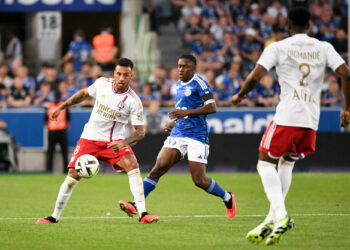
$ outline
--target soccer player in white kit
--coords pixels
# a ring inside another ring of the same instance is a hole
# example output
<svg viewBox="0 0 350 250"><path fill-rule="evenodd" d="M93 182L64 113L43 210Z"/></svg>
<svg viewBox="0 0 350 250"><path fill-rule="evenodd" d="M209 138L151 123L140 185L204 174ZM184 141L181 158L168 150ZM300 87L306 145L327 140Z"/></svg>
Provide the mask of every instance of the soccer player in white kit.
<svg viewBox="0 0 350 250"><path fill-rule="evenodd" d="M264 134L259 147L259 159L257 167L265 192L270 203L270 212L263 222L247 234L247 240L257 244L267 237L266 245L277 244L284 233L295 226L294 219L287 214L284 201L291 184L292 170L296 160L301 159L315 151L316 131L318 127L320 112L320 99L325 68L330 67L341 79L342 87L345 97L345 106L341 116L341 126L348 126L350 119L350 70L331 44L310 37L306 34L309 26L310 14L307 9L300 7L294 7L288 13L290 37L278 42L270 44L264 51L258 61L256 66L246 79L240 92L232 97L232 103L236 104L245 98L246 94L258 85L259 81L272 67L276 67L281 90L280 99L274 118ZM278 171L275 169L278 164Z"/></svg>
<svg viewBox="0 0 350 250"><path fill-rule="evenodd" d="M130 188L135 200L136 207L139 212L139 223L152 223L158 221L158 216L154 215L148 214L145 207L145 201L143 185L139 168L135 155L129 145L141 140L145 135L145 126L143 116L143 106L137 94L129 87L129 83L133 76L133 62L125 57L118 60L114 73L114 78L99 78L89 87L81 90L57 108L52 114L50 118L54 120L58 117L61 111L68 107L78 103L91 96L96 99L89 121L86 123L80 139L77 143L72 157L68 167L68 174L60 189L56 202L54 211L51 216L39 219L35 224L44 224L57 223L63 210L80 178L75 169L75 162L81 155L88 154L95 156L98 159L112 166L117 170L121 168L128 174ZM129 118L135 129L135 133L128 138L124 139L124 130Z"/></svg>

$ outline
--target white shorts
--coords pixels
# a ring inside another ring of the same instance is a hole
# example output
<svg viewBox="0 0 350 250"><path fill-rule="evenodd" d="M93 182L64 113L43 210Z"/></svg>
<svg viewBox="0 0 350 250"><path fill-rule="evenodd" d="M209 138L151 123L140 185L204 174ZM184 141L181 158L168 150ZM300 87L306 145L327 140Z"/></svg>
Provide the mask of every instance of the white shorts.
<svg viewBox="0 0 350 250"><path fill-rule="evenodd" d="M164 143L163 147L166 148L173 148L178 149L181 154L181 158L183 159L187 153L188 156L188 161L198 162L202 163L207 164L207 160L209 153L209 145L193 139L185 137L174 137L168 136Z"/></svg>

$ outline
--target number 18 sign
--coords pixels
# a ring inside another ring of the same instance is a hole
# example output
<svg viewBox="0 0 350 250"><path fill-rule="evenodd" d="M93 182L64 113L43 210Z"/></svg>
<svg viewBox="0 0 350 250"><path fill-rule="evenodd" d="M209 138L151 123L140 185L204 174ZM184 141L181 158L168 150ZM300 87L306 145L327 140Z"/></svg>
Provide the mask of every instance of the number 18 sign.
<svg viewBox="0 0 350 250"><path fill-rule="evenodd" d="M48 11L44 11L46 12L39 12L36 14L37 34L37 39L42 40L57 40L61 38L61 34L62 18L61 13L56 11L54 12Z"/></svg>

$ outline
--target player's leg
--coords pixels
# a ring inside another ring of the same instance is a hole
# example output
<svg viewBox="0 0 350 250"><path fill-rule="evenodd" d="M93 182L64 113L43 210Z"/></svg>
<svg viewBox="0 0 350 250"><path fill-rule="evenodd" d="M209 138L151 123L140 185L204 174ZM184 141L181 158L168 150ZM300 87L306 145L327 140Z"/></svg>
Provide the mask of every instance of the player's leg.
<svg viewBox="0 0 350 250"><path fill-rule="evenodd" d="M163 147L159 153L156 162L154 166L151 170L148 175L144 180L143 183L145 191L145 197L147 197L156 187L160 178L173 166L181 159L181 154L178 149L172 148Z"/></svg>
<svg viewBox="0 0 350 250"><path fill-rule="evenodd" d="M63 211L71 195L73 190L78 183L80 179L80 178L77 173L77 171L73 168L69 168L67 176L61 186L56 200L54 211L51 216L44 218L40 219L35 223L38 224L45 224L56 223L58 222Z"/></svg>
<svg viewBox="0 0 350 250"><path fill-rule="evenodd" d="M215 180L206 176L206 164L200 162L190 161L189 160L190 173L191 171L192 179L193 181L196 186L215 196L222 198L225 204L228 218L232 218L235 216L236 212L236 205L235 203L233 194L230 192L225 191Z"/></svg>
<svg viewBox="0 0 350 250"><path fill-rule="evenodd" d="M129 184L132 195L133 194L136 207L139 212L139 221L142 223L150 223L158 221L158 216L148 214L145 207L145 199L144 192L141 175L138 163L134 154L124 154L117 163L128 175L129 179Z"/></svg>
<svg viewBox="0 0 350 250"><path fill-rule="evenodd" d="M36 224L47 224L54 223L58 222L63 211L71 195L73 190L78 183L80 179L80 177L74 167L76 161L81 155L86 154L93 154L97 150L94 144L84 139L80 139L77 143L73 155L69 164L68 165L68 172L67 176L61 185L56 201L54 211L51 216L37 220Z"/></svg>

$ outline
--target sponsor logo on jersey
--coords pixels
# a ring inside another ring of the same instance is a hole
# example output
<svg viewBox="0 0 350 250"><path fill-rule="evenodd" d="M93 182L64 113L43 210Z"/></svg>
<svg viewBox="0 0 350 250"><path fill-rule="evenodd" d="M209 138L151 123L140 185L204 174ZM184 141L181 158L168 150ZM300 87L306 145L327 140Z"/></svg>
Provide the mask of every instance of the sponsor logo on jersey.
<svg viewBox="0 0 350 250"><path fill-rule="evenodd" d="M143 121L143 112L139 112L138 116L137 114L137 118L139 121Z"/></svg>

